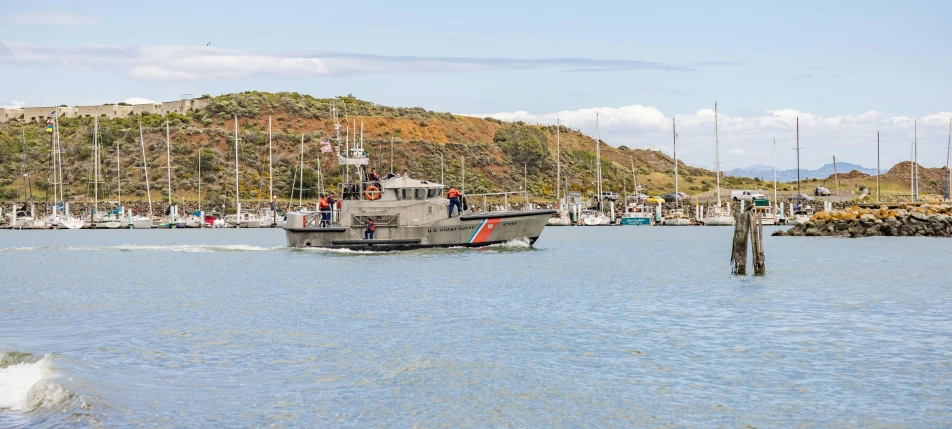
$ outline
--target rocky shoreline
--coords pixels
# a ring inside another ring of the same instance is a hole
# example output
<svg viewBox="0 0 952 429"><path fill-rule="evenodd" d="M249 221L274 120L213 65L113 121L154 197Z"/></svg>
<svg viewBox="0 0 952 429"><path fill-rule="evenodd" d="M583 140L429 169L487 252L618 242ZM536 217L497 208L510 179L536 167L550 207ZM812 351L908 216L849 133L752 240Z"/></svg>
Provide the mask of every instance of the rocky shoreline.
<svg viewBox="0 0 952 429"><path fill-rule="evenodd" d="M812 216L809 221L795 226L786 231L780 230L771 235L778 236L823 236L846 237L899 236L952 237L952 206L944 204L938 205L923 204L919 206L900 204L892 208L885 205L872 209L855 206L841 210L829 212L823 211Z"/></svg>

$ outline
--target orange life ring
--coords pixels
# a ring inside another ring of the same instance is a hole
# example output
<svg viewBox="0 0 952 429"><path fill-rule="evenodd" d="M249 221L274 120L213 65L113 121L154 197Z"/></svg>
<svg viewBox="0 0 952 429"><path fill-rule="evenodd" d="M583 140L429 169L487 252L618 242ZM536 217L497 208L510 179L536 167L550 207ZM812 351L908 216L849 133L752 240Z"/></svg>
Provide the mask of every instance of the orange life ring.
<svg viewBox="0 0 952 429"><path fill-rule="evenodd" d="M378 188L373 185L369 185L365 190L364 195L366 199L371 200L376 200L380 198L381 194Z"/></svg>

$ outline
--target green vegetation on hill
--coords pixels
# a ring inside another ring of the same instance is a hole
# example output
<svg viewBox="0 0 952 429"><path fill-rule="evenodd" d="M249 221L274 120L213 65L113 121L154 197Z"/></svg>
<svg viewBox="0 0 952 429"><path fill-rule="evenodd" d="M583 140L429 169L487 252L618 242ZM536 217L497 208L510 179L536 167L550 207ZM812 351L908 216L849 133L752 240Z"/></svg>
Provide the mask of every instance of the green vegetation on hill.
<svg viewBox="0 0 952 429"><path fill-rule="evenodd" d="M343 170L329 154L320 155L319 141L336 136L330 108L332 100L338 103L343 139L348 132L353 143L362 125L365 148L378 171L406 172L419 179L441 180L441 157L445 184L461 185L461 167L465 159L466 190L470 193L522 189L525 172L531 197L539 201L555 199L556 134L561 135L562 187L567 177L570 189L588 196L595 192L595 141L576 130L454 115L415 108L381 106L349 96L326 100L296 93L245 92L211 97L210 105L185 115L148 115L100 121L102 178L99 186L102 199L116 199L116 157L119 150L123 199L138 198L145 184L138 124L143 126L145 156L154 200L167 194L165 125L169 123L171 139L172 187L176 198L197 199L200 154L203 199L212 204L227 204L234 199L234 117L238 116L240 169L239 187L242 199L268 199L268 118L273 120L274 191L279 198L288 198L298 173L302 135L305 146L304 188L311 189L304 198L311 197L319 181L317 163L320 159L325 184L333 191L339 184ZM50 137L43 124L0 124L0 199L15 199L20 182L21 132L25 132L28 166L35 198L42 201L47 184ZM633 189L632 167L649 194L658 195L673 191L673 161L664 153L603 145L602 152L603 189L620 192ZM70 195L92 195L93 118L63 118L60 122L65 177ZM714 188L713 172L680 164L681 190L694 195ZM756 179L722 178L722 187L762 187Z"/></svg>

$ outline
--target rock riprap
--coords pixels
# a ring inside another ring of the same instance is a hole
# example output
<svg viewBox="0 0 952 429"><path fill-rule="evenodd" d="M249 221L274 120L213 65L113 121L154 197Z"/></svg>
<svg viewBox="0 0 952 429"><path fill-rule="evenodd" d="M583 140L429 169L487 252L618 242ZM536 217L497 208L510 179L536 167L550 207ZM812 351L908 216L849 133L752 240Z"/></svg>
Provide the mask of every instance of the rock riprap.
<svg viewBox="0 0 952 429"><path fill-rule="evenodd" d="M901 204L893 208L883 205L878 208L862 208L855 206L841 210L829 212L824 211L814 214L809 221L795 226L786 231L776 231L773 236L827 236L850 237L891 236L909 236L952 237L952 206L945 204L930 205L926 204L915 206Z"/></svg>

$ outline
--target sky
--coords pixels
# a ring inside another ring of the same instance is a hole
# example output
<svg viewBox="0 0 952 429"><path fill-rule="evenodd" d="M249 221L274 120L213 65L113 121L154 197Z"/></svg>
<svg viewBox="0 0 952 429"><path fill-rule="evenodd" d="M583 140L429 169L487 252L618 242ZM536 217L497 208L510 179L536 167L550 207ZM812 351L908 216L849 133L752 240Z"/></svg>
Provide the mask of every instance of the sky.
<svg viewBox="0 0 952 429"><path fill-rule="evenodd" d="M918 140L918 162L934 168L946 164L952 113L952 1L801 1L797 2L579 1L360 1L338 2L284 0L276 3L236 0L227 2L167 0L159 3L103 0L85 2L40 0L31 2L0 1L0 76L9 83L0 86L0 106L85 105L139 98L161 101L178 100L182 94L218 94L248 90L300 92L322 97L350 94L376 103L535 123L560 123L594 136L596 113L599 117L598 135L609 144L673 151L672 118L677 126L679 158L692 165L714 168L714 104L718 102L718 137L722 169L777 162L778 169L796 167L796 119L800 122L801 166L812 169L836 159L875 168L878 130L884 169L910 157L911 141Z"/></svg>

